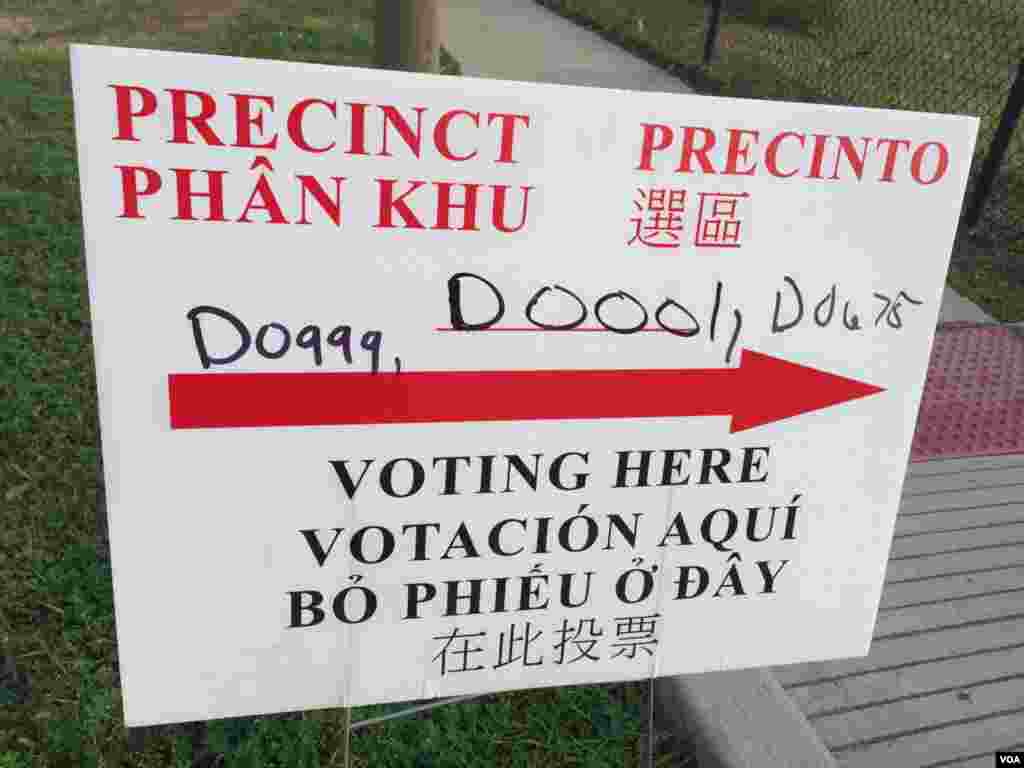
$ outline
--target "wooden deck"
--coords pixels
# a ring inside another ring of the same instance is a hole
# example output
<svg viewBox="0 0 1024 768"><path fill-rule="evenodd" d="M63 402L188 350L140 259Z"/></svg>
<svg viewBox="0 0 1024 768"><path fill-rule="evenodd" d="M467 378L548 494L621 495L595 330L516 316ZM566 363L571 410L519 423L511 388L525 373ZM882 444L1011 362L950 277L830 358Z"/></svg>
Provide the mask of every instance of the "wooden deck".
<svg viewBox="0 0 1024 768"><path fill-rule="evenodd" d="M1002 457L933 461L909 466L871 652L866 658L776 667L775 676L843 768L990 768L997 749L1024 749L1024 455Z"/></svg>

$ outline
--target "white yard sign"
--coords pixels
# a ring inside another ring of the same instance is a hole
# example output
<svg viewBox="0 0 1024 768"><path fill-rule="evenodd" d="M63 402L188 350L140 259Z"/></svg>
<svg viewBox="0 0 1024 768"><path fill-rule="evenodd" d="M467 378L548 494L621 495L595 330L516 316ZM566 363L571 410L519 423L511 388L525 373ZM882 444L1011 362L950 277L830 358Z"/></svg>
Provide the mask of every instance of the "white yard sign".
<svg viewBox="0 0 1024 768"><path fill-rule="evenodd" d="M72 48L76 121L126 720L133 725L665 675L862 655L869 645L977 122L971 118L506 82L85 46Z"/></svg>

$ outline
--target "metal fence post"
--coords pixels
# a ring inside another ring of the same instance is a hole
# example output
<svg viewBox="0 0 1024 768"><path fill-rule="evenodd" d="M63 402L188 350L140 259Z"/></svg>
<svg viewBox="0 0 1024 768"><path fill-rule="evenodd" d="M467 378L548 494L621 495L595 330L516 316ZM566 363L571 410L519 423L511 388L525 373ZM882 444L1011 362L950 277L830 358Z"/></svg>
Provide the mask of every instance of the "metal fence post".
<svg viewBox="0 0 1024 768"><path fill-rule="evenodd" d="M706 33L704 51L703 62L705 66L709 65L713 57L716 46L722 7L722 0L711 0L711 6Z"/></svg>
<svg viewBox="0 0 1024 768"><path fill-rule="evenodd" d="M964 220L969 229L977 224L986 201L991 191L992 185L1002 163L1016 124L1024 107L1024 57L1018 65L1016 77L1012 85L1003 111L983 166L980 172L967 209L964 216Z"/></svg>

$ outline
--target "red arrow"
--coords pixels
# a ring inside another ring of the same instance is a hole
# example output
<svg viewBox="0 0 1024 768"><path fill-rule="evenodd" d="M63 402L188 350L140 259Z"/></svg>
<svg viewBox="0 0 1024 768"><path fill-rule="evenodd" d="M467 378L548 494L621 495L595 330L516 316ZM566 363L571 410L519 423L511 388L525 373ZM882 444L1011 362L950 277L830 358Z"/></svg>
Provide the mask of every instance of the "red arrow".
<svg viewBox="0 0 1024 768"><path fill-rule="evenodd" d="M745 349L738 368L679 370L628 370L476 371L380 373L319 372L305 373L221 373L169 374L171 429L414 423L672 417L732 415L731 432L737 432L884 391L878 387Z"/></svg>

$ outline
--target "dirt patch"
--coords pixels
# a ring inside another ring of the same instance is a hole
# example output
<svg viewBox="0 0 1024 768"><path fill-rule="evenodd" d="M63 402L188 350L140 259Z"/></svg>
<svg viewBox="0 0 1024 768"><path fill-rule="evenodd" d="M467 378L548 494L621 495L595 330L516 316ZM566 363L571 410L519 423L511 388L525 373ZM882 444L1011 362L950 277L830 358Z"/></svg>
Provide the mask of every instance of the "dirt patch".
<svg viewBox="0 0 1024 768"><path fill-rule="evenodd" d="M238 13L244 3L240 0L183 0L177 4L178 10L179 23L182 30L190 32L198 32L205 31L211 24Z"/></svg>
<svg viewBox="0 0 1024 768"><path fill-rule="evenodd" d="M0 36L16 38L29 36L35 32L35 25L30 17L20 16L0 15Z"/></svg>
<svg viewBox="0 0 1024 768"><path fill-rule="evenodd" d="M66 44L66 40L56 36L46 36L45 31L41 33L37 24L31 17L0 14L0 42L9 42L21 46L27 44L43 49L54 49L63 48Z"/></svg>

